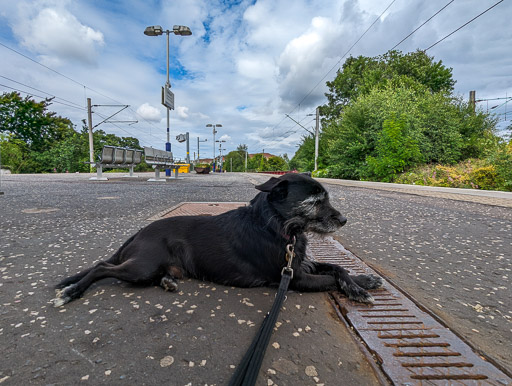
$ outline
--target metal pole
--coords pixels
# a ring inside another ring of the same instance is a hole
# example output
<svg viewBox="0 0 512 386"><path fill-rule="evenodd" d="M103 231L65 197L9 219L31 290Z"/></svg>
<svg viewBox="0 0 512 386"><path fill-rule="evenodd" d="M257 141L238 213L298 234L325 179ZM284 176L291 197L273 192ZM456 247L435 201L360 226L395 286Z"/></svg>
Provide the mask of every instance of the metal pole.
<svg viewBox="0 0 512 386"><path fill-rule="evenodd" d="M0 188L1 190L1 185L2 173L2 169L1 154L1 145L0 147ZM0 195L3 195L4 193L4 192L0 190Z"/></svg>
<svg viewBox="0 0 512 386"><path fill-rule="evenodd" d="M189 165L190 163L190 159L189 152L190 154L189 139L189 132L186 132L186 155L187 153L186 159L186 161Z"/></svg>
<svg viewBox="0 0 512 386"><path fill-rule="evenodd" d="M215 127L217 126L213 125L213 161L212 159L213 167L213 172L215 172L215 136L216 132Z"/></svg>
<svg viewBox="0 0 512 386"><path fill-rule="evenodd" d="M314 167L315 172L318 168L318 161L317 163L318 158L319 138L319 107L317 107L316 110L316 119L315 138L315 150Z"/></svg>
<svg viewBox="0 0 512 386"><path fill-rule="evenodd" d="M245 160L245 172L247 172L247 165L248 153L248 149L246 149Z"/></svg>
<svg viewBox="0 0 512 386"><path fill-rule="evenodd" d="M90 167L90 171L92 172L93 165L94 159L94 148L93 141L92 120L92 113L91 102L91 98L87 98L88 123L89 140L89 144L90 162L91 162Z"/></svg>
<svg viewBox="0 0 512 386"><path fill-rule="evenodd" d="M165 150L170 152L171 150L170 137L170 110L168 106L166 106L167 116L167 141L165 145ZM167 89L171 87L169 79L169 56L170 58L169 49L169 39L170 31L166 29L167 41L167 59L166 63L167 63L166 69L167 79L166 83ZM167 168L165 172L167 177L171 177L171 170Z"/></svg>
<svg viewBox="0 0 512 386"><path fill-rule="evenodd" d="M200 151L200 144L199 137L197 137L197 158L198 162L197 160L198 164L200 161L200 155L199 157Z"/></svg>

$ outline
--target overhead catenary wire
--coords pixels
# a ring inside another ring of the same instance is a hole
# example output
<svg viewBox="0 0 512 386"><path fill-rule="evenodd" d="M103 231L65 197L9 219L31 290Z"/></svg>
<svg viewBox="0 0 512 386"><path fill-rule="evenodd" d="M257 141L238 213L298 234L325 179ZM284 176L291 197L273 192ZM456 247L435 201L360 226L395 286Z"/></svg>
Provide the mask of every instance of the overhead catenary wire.
<svg viewBox="0 0 512 386"><path fill-rule="evenodd" d="M20 85L48 95L55 98L55 99L59 99L76 106L74 107L83 110L85 110L85 108L79 104L76 103L72 101L70 101L64 98L59 97L52 93L47 92L34 87L28 85L10 78L2 75L0 75L0 77L12 82ZM7 87L9 86L5 86L3 87Z"/></svg>
<svg viewBox="0 0 512 386"><path fill-rule="evenodd" d="M4 84L0 84L0 86L19 92L28 95L37 97L43 99L47 100L47 97L35 94L35 93L30 92L21 90ZM78 106L68 104L54 99L52 99L52 103L56 103L64 105L73 108L82 110L86 109L82 107L76 107Z"/></svg>
<svg viewBox="0 0 512 386"><path fill-rule="evenodd" d="M393 50L415 33L426 24L441 12L446 8L452 3L456 0L451 0L429 18L405 37L398 43L393 47L390 49Z"/></svg>
<svg viewBox="0 0 512 386"><path fill-rule="evenodd" d="M425 52L432 48L449 37L469 24L478 18L498 5L504 1L505 0L501 0L496 3L479 14L453 31L424 50L423 51Z"/></svg>

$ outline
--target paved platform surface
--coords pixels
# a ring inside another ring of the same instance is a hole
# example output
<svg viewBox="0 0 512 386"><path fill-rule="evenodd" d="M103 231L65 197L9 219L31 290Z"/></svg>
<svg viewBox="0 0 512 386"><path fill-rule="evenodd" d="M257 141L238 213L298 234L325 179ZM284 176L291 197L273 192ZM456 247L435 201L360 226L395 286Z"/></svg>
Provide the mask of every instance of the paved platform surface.
<svg viewBox="0 0 512 386"><path fill-rule="evenodd" d="M149 175L135 180L114 179L107 182L91 182L88 174L62 175L6 175L2 177L0 204L0 344L4 352L0 367L0 384L155 384L164 382L171 385L226 384L273 299L273 291L269 289L237 289L193 281L182 281L179 294L164 293L160 288L138 288L107 279L92 288L82 298L60 309L52 308L48 301L54 296L52 286L62 277L110 256L127 237L146 224L149 218L183 201L249 201L256 193L252 183L265 181L269 176L251 174L191 175L182 180L163 183L145 182ZM501 203L462 201L455 192L447 192L454 197L430 196L393 190L353 183L326 180L333 204L349 218L349 222L336 236L344 246L405 290L479 350L508 370L512 370L510 276L512 249L512 209ZM273 335L258 384L331 384L370 385L379 383L345 326L338 321L324 294L305 294L291 293L280 316L281 325Z"/></svg>

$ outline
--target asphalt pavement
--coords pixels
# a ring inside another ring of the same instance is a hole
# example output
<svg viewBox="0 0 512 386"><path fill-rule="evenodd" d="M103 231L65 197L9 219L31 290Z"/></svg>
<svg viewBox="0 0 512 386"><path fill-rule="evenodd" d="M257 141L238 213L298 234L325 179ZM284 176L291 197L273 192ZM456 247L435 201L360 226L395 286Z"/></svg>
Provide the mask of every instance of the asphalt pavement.
<svg viewBox="0 0 512 386"><path fill-rule="evenodd" d="M107 279L91 287L81 299L59 308L52 307L53 285L61 279L108 257L133 233L148 223L151 217L182 202L247 202L256 194L253 184L266 180L269 176L252 174L186 175L184 179L162 183L147 183L148 176L126 181L117 174L108 182L88 181L89 174L49 174L45 175L2 175L0 203L0 341L4 357L0 364L0 382L7 385L32 384L122 384L221 385L226 384L273 301L275 290L266 288L240 289L192 280L181 281L179 294L166 293L157 287L141 288ZM492 203L475 193L433 191L410 188L408 192L390 184L374 186L335 180L324 182L331 195L331 202L350 220L335 236L344 246L403 289L423 306L434 313L473 346L507 370L512 372L512 304L510 289L512 210L506 203L512 201L512 195L502 194ZM325 384L373 385L380 383L349 330L338 320L325 294L290 293L281 313L260 373L258 385Z"/></svg>

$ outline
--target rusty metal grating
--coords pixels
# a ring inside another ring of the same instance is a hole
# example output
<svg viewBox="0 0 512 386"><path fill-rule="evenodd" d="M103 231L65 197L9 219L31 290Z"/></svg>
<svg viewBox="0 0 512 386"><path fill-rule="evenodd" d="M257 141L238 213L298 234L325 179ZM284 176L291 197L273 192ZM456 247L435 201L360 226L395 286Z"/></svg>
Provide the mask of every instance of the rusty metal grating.
<svg viewBox="0 0 512 386"><path fill-rule="evenodd" d="M375 301L372 306L354 302L337 293L332 294L346 321L353 326L370 351L377 357L381 368L394 385L512 385L511 378L478 355L462 340L427 313L422 311L418 306L385 280L383 288L371 291ZM313 260L341 265L353 274L378 274L331 237L320 238L309 235L308 256ZM154 220L167 217L186 215L216 215L246 205L246 203L236 202L225 203L185 202L164 211L149 220Z"/></svg>
<svg viewBox="0 0 512 386"><path fill-rule="evenodd" d="M393 383L399 385L422 385L426 384L451 385L455 384L466 385L512 385L512 379L478 355L463 341L427 313L419 309L417 305L405 296L389 283L385 281L384 287L371 292L375 299L374 305L366 305L354 302L339 294L333 294L335 300L345 318L352 325L366 345L379 360L382 369ZM314 260L341 265L353 274L378 274L331 237L321 239L310 237L308 255Z"/></svg>
<svg viewBox="0 0 512 386"><path fill-rule="evenodd" d="M152 221L168 217L183 216L191 216L195 215L204 216L214 216L242 206L246 206L248 204L244 202L183 202L171 208L167 209L148 219Z"/></svg>

